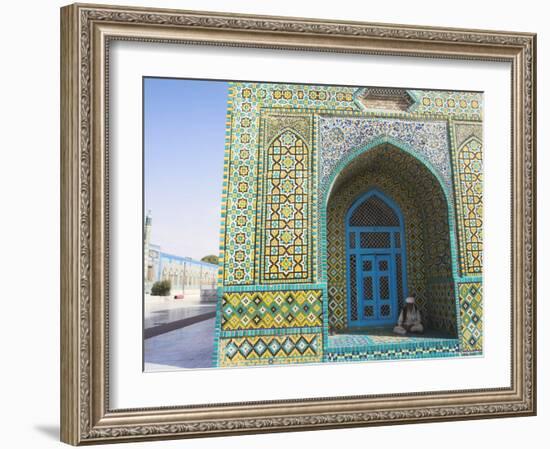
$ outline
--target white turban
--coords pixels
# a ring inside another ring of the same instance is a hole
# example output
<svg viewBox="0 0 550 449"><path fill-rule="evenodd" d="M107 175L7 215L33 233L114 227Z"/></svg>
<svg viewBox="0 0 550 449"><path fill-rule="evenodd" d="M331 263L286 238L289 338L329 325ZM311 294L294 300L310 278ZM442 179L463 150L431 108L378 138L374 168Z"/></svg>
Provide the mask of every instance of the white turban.
<svg viewBox="0 0 550 449"><path fill-rule="evenodd" d="M408 304L414 304L415 302L415 298L411 296L410 296L406 298L405 301Z"/></svg>

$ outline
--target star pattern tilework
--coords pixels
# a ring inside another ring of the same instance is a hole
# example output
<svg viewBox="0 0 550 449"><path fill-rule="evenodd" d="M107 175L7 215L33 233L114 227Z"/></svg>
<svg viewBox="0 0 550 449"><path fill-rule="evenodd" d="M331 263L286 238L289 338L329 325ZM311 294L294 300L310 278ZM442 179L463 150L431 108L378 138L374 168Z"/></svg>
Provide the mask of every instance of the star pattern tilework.
<svg viewBox="0 0 550 449"><path fill-rule="evenodd" d="M457 190L460 194L458 201L460 205L462 258L461 259L461 271L467 275L478 275L482 273L483 239L482 233L483 217L483 188L482 143L474 136L463 144L457 153Z"/></svg>
<svg viewBox="0 0 550 449"><path fill-rule="evenodd" d="M311 281L311 238L310 234L311 218L311 156L308 148L303 139L291 130L286 130L271 143L267 150L266 157L263 206L264 213L262 251L262 266L261 283L296 281Z"/></svg>
<svg viewBox="0 0 550 449"><path fill-rule="evenodd" d="M481 128L483 98L481 93L441 91L389 89L389 95L400 95L399 111L366 109L360 97L363 88L270 83L231 82L229 90L220 241L220 261L215 359L218 366L246 366L264 364L394 359L416 357L437 357L479 353L482 349L482 289L478 280L482 267L482 147ZM414 290L432 327L459 335L460 346L450 342L429 346L358 348L351 352L334 352L324 348L328 328L344 329L347 324L345 237L341 220L354 197L371 186L383 189L401 206L405 221L406 269L409 291ZM382 156L368 169L354 175L346 185L339 183L351 162L361 158L361 148L382 149ZM440 181L445 195L434 189L433 180L414 161L422 161ZM339 201L326 203L328 192L338 192ZM371 91L384 94L384 87ZM448 212L445 197L452 206ZM393 104L381 101L368 104ZM447 219L455 212L456 220ZM392 145L403 148L396 152Z"/></svg>

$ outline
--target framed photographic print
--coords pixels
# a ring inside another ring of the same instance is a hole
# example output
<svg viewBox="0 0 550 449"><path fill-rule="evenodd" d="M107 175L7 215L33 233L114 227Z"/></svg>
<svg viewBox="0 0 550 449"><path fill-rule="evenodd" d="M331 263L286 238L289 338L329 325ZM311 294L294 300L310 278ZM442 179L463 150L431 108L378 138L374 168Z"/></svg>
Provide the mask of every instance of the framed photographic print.
<svg viewBox="0 0 550 449"><path fill-rule="evenodd" d="M536 35L525 33L439 28L90 5L62 7L62 149L62 441L78 444L529 415L536 414L535 269L535 140Z"/></svg>

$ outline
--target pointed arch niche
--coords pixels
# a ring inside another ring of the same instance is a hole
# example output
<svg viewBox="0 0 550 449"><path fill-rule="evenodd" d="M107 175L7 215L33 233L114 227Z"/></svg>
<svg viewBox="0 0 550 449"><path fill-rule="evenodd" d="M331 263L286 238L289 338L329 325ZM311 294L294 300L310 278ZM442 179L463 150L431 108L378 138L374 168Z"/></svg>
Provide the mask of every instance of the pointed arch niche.
<svg viewBox="0 0 550 449"><path fill-rule="evenodd" d="M260 278L263 283L298 282L305 282L312 279L312 258L310 229L312 225L310 198L312 193L312 179L308 174L311 170L312 160L306 140L295 129L285 128L271 142L267 148L264 163L264 179L262 205L263 205L261 230L262 254L260 262Z"/></svg>
<svg viewBox="0 0 550 449"><path fill-rule="evenodd" d="M440 182L425 164L409 153L393 145L385 143L370 149L357 156L339 172L330 191L326 204L327 227L326 232L326 273L328 288L328 311L329 329L343 331L352 327L350 320L350 284L353 280L349 269L349 225L346 221L350 212L369 192L373 192L401 214L398 226L402 226L402 241L405 272L402 277L403 283L397 298L397 307L402 306L405 295L416 293L417 303L423 312L429 329L443 331L455 337L457 333L457 306L455 291L452 240L453 227L449 225L452 212Z"/></svg>

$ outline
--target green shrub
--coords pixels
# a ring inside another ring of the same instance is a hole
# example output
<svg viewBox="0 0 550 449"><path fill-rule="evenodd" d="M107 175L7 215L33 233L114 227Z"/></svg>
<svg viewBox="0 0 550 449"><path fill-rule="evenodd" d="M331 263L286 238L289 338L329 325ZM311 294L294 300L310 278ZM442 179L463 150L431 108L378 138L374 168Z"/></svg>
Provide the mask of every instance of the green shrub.
<svg viewBox="0 0 550 449"><path fill-rule="evenodd" d="M218 256L212 255L207 255L202 258L201 261L204 262L216 265L218 265Z"/></svg>
<svg viewBox="0 0 550 449"><path fill-rule="evenodd" d="M158 281L154 283L151 289L151 295L154 296L166 296L170 294L171 286L171 282L168 280L161 280L163 281Z"/></svg>

